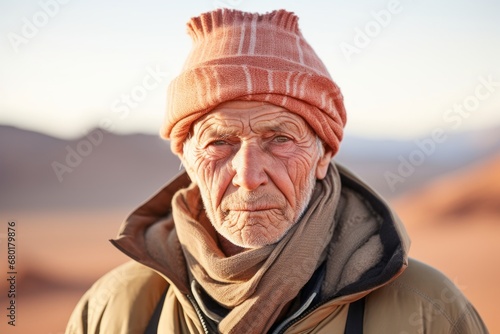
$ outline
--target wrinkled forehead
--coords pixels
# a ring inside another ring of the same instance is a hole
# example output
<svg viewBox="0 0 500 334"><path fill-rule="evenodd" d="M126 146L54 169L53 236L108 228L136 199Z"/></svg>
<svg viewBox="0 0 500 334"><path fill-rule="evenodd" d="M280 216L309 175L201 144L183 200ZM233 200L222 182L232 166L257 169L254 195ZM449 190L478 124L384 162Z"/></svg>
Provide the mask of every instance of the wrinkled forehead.
<svg viewBox="0 0 500 334"><path fill-rule="evenodd" d="M302 117L290 111L283 107L264 102L256 101L229 101L219 105L211 111L194 122L191 128L191 135L200 131L210 128L217 129L217 131L224 131L228 134L251 128L255 131L279 131L285 129L295 132L300 133L308 132L313 133L312 129Z"/></svg>

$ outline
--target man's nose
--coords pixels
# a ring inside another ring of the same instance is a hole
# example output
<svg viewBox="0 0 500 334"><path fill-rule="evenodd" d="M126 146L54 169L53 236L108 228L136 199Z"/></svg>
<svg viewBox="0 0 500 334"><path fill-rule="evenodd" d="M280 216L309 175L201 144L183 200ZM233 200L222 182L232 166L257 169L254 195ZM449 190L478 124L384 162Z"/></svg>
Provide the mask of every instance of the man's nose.
<svg viewBox="0 0 500 334"><path fill-rule="evenodd" d="M265 152L257 145L248 145L242 144L232 160L232 166L235 173L233 180L233 185L243 188L246 190L251 191L257 189L259 186L267 184L268 180L268 176L265 170Z"/></svg>

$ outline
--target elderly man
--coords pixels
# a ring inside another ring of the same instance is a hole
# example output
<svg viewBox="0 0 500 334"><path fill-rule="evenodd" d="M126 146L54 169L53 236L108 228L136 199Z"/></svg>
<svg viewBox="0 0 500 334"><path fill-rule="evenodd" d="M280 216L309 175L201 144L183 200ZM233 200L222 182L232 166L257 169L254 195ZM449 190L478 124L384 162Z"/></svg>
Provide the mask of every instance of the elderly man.
<svg viewBox="0 0 500 334"><path fill-rule="evenodd" d="M407 257L409 242L403 227L391 210L375 192L345 169L330 162L339 147L346 118L341 94L321 61L300 33L296 15L282 10L260 15L232 10L217 10L192 19L187 26L195 44L182 72L170 85L166 119L162 133L181 160L186 170L131 215L124 224L114 244L134 260L110 272L95 283L78 304L67 327L67 333L422 333L486 333L486 328L473 307L455 286L438 271Z"/></svg>

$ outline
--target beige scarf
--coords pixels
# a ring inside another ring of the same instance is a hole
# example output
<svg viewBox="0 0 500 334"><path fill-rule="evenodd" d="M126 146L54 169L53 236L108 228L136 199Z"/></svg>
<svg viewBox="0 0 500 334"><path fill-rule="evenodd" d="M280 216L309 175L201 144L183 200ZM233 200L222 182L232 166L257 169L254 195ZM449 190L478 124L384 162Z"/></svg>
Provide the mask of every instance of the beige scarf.
<svg viewBox="0 0 500 334"><path fill-rule="evenodd" d="M219 330L223 333L263 333L268 331L286 304L296 296L325 258L328 252L327 247L332 237L335 226L333 214L340 198L340 179L337 169L332 165L326 178L317 182L308 208L299 222L276 244L243 252L227 258L215 242L213 228L200 222L203 212L199 190L195 185L178 192L173 201L173 215L179 240L183 248L189 270L196 280L211 297L232 311L219 323Z"/></svg>

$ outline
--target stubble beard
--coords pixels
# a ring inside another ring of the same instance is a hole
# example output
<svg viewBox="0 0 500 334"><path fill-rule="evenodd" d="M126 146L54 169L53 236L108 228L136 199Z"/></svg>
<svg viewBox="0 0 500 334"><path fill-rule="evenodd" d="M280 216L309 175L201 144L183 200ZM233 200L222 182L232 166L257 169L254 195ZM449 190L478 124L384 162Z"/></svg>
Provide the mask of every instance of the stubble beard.
<svg viewBox="0 0 500 334"><path fill-rule="evenodd" d="M238 247L247 248L257 248L277 243L289 232L291 228L299 222L306 211L313 194L316 183L316 177L314 172L315 168L314 167L311 171L306 184L300 191L300 196L297 200L296 207L297 208L295 217L286 218L286 209L275 209L283 218L287 220L286 227L278 236L270 240L262 235L256 237L254 241L250 244L243 242L238 242L237 238L232 234L228 228L223 228L223 226L231 226L233 222L227 222L227 220L231 218L228 212L222 212L220 218L217 217L217 212L210 207L210 197L201 195L207 217L216 231L226 239ZM250 218L246 221L242 225L252 225L256 223L255 218ZM260 196L250 193L247 197L251 202ZM266 195L260 197L260 200L265 199ZM272 196L268 196L267 200L272 200ZM245 201L244 197L238 199ZM217 226L217 221L221 225Z"/></svg>

